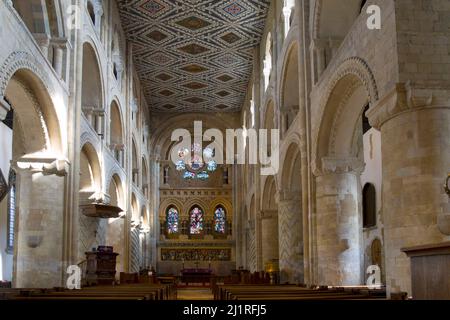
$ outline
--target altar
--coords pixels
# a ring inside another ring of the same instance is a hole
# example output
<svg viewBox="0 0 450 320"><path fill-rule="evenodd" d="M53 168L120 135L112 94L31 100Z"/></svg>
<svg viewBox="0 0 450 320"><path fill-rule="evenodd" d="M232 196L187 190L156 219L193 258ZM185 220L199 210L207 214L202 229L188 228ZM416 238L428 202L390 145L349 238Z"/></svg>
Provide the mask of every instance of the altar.
<svg viewBox="0 0 450 320"><path fill-rule="evenodd" d="M181 282L186 284L187 287L190 283L202 283L203 287L207 283L211 283L211 278L213 275L212 269L194 268L192 269L182 269L181 272Z"/></svg>

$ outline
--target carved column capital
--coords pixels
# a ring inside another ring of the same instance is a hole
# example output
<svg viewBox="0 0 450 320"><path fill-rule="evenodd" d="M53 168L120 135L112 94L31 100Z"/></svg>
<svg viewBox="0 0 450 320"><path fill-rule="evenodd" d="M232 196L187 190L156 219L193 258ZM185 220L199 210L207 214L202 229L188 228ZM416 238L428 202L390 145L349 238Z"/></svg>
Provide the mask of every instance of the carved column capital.
<svg viewBox="0 0 450 320"><path fill-rule="evenodd" d="M39 158L21 158L16 161L15 168L22 171L29 171L32 173L41 173L44 175L55 175L59 177L63 177L67 175L69 171L70 164L67 159L61 159Z"/></svg>
<svg viewBox="0 0 450 320"><path fill-rule="evenodd" d="M344 158L336 157L323 157L321 160L321 166L319 167L315 166L313 173L316 176L321 176L323 175L334 174L351 173L360 174L364 171L365 163L361 159L353 157Z"/></svg>
<svg viewBox="0 0 450 320"><path fill-rule="evenodd" d="M369 119L370 124L375 128L379 130L387 121L401 113L411 111L415 109L434 108L450 108L450 91L442 88L422 87L408 83L397 83L387 94L368 110L366 114Z"/></svg>

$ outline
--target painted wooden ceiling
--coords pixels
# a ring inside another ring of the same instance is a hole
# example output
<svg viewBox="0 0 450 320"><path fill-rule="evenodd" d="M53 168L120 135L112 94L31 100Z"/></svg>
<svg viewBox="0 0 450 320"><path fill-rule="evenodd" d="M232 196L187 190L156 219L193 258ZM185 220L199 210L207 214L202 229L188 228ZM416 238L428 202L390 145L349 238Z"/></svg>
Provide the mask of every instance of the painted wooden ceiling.
<svg viewBox="0 0 450 320"><path fill-rule="evenodd" d="M118 0L121 18L128 40L133 45L134 61L152 111L159 112L232 112L239 111L243 105L253 65L253 48L260 43L265 23L270 0Z"/></svg>

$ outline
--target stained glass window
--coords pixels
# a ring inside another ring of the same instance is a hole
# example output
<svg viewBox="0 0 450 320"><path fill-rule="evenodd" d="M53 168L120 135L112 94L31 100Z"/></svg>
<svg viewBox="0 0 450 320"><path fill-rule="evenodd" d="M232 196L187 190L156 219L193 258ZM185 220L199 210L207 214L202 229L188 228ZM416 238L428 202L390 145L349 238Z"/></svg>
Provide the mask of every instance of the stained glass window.
<svg viewBox="0 0 450 320"><path fill-rule="evenodd" d="M220 206L215 210L214 217L214 229L216 233L225 234L226 218L226 213L224 208Z"/></svg>
<svg viewBox="0 0 450 320"><path fill-rule="evenodd" d="M174 207L170 207L167 212L166 223L167 221L167 230L168 234L175 234L179 232L179 215L178 210Z"/></svg>
<svg viewBox="0 0 450 320"><path fill-rule="evenodd" d="M201 233L203 230L203 213L201 209L199 207L195 206L193 208L190 213L190 234L196 235Z"/></svg>
<svg viewBox="0 0 450 320"><path fill-rule="evenodd" d="M215 151L213 149L209 148L202 149L201 145L193 143L191 150L187 149L188 148L178 150L178 155L180 159L176 163L176 167L177 171L183 172L183 178L187 180L192 180L197 179L203 181L208 180L211 172L217 171L217 163L212 159L215 155Z"/></svg>

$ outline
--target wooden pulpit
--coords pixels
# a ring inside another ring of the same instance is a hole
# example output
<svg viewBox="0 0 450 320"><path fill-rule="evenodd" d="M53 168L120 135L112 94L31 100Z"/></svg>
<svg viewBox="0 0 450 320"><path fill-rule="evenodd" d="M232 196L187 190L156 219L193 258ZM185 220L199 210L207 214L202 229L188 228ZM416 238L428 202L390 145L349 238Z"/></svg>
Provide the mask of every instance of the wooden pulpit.
<svg viewBox="0 0 450 320"><path fill-rule="evenodd" d="M86 270L86 281L87 285L113 285L115 281L116 269L116 258L118 254L113 252L112 247L99 247L96 251L86 252L87 265Z"/></svg>

